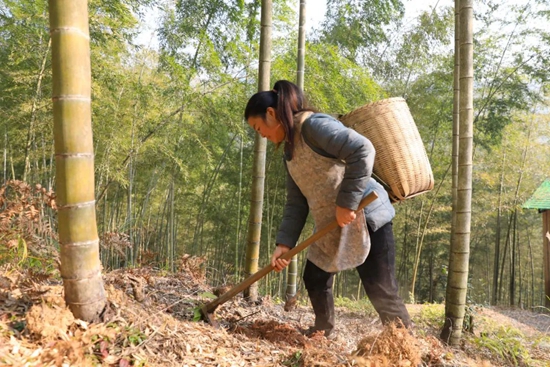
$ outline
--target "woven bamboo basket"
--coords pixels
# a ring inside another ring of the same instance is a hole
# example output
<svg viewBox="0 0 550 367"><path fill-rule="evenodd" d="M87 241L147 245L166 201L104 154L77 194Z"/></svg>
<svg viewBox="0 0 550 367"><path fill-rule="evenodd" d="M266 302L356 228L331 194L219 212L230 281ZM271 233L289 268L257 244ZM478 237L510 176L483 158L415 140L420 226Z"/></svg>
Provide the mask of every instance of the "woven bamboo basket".
<svg viewBox="0 0 550 367"><path fill-rule="evenodd" d="M340 117L343 124L355 130L369 139L373 144L376 150L376 156L373 170L373 174L386 188L393 201L401 201L433 189L434 181L432 170L421 138L405 100L401 98L390 98L367 104L351 112Z"/></svg>

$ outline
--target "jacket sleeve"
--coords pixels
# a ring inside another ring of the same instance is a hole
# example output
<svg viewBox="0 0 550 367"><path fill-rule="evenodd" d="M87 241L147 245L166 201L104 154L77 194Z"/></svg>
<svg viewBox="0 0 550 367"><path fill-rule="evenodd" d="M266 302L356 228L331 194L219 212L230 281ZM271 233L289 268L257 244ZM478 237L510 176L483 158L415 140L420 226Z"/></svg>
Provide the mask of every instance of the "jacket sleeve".
<svg viewBox="0 0 550 367"><path fill-rule="evenodd" d="M307 200L288 172L285 160L286 178L286 187L287 195L281 224L280 224L275 243L284 245L291 248L295 247L297 241L305 224L309 211Z"/></svg>
<svg viewBox="0 0 550 367"><path fill-rule="evenodd" d="M372 173L375 155L375 150L370 140L353 130L345 126L339 121L328 115L322 114L315 114L305 121L302 128L302 134L309 145L326 152L328 156L345 162L345 174L336 200L336 204L341 207L356 210L364 194L367 184Z"/></svg>

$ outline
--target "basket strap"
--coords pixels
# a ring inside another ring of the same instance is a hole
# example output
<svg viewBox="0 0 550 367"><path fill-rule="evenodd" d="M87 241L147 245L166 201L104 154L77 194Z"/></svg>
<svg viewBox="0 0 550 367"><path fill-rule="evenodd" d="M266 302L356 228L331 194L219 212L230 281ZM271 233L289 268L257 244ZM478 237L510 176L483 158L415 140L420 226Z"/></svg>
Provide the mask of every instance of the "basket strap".
<svg viewBox="0 0 550 367"><path fill-rule="evenodd" d="M373 172L371 175L372 178L383 186L386 191L391 192L392 190L392 188L378 176Z"/></svg>

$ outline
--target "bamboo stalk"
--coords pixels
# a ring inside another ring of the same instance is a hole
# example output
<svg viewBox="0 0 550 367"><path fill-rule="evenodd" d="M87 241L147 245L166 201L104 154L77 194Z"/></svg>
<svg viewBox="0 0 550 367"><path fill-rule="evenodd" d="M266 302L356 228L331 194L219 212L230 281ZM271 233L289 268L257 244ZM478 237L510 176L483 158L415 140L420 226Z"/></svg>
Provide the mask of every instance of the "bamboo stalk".
<svg viewBox="0 0 550 367"><path fill-rule="evenodd" d="M76 317L88 321L98 320L105 307L106 298L101 275L101 266L99 258L99 242L96 222L94 188L94 161L91 119L91 72L87 4L87 0L49 0L50 31L52 47L53 103L57 194L61 264L61 274L64 285L66 303Z"/></svg>
<svg viewBox="0 0 550 367"><path fill-rule="evenodd" d="M305 42L306 6L306 0L300 0L299 15L298 45L297 56L297 78L296 76L297 86L303 90L304 88L305 60ZM298 267L297 258L293 256L287 270L287 276L286 299L287 301L296 296L297 289Z"/></svg>
<svg viewBox="0 0 550 367"><path fill-rule="evenodd" d="M459 0L460 6L460 102L460 113L458 171L455 232L451 246L445 317L445 323L441 336L444 341L453 346L459 346L462 335L462 329L465 311L468 277L468 270L470 250L471 216L472 182L473 150L473 51L473 0Z"/></svg>
<svg viewBox="0 0 550 367"><path fill-rule="evenodd" d="M258 266L261 232L265 174L266 152L267 140L256 133L254 147L253 176L250 212L248 223L247 242L245 269L245 274L248 275L256 273ZM262 0L261 13L261 24L260 47L258 91L265 91L270 89L271 49L272 43L271 37L272 27L272 0ZM252 282L250 288L245 291L245 297L252 301L256 301L258 297L258 292L257 285Z"/></svg>

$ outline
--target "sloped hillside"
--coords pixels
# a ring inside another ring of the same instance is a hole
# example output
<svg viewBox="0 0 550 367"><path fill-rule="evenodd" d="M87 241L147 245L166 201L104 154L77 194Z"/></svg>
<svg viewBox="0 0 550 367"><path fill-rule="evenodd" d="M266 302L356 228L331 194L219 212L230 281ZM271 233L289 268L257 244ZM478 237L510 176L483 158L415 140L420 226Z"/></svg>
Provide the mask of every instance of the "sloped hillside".
<svg viewBox="0 0 550 367"><path fill-rule="evenodd" d="M283 305L265 298L260 304L248 305L240 296L222 306L215 315L222 328L217 329L203 321L195 321L197 306L208 301L215 291L206 286L204 279L185 261L180 272L170 273L148 268L113 271L104 275L110 306L103 323L90 324L74 319L64 304L62 285L56 275L21 269L13 265L3 265L0 275L0 365L19 366L514 366L550 366L550 319L548 315L515 310L473 309L474 334L466 334L461 349L446 348L437 338L443 315L443 305L408 305L416 325L413 335L396 327L383 328L366 302L339 301L336 338L329 340L320 334L306 338L300 331L312 324L313 316L310 306L297 304L290 312L284 312Z"/></svg>

